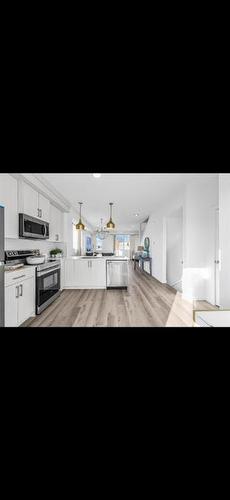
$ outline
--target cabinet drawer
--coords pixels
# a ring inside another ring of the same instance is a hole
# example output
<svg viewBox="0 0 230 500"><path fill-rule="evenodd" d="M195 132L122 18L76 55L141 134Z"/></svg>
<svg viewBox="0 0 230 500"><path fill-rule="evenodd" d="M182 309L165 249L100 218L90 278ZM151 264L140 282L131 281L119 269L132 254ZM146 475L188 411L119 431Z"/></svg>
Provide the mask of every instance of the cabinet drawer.
<svg viewBox="0 0 230 500"><path fill-rule="evenodd" d="M22 268L20 270L10 271L6 271L4 276L5 278L5 286L9 286L15 284L31 277L34 277L35 275L35 267L34 267L30 266L32 267Z"/></svg>

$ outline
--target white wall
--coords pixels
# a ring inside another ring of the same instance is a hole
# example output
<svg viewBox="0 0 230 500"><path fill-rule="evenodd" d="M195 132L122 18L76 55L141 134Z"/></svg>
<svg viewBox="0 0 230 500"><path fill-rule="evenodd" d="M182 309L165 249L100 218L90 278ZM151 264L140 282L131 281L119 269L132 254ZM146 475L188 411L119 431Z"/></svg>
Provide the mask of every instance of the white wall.
<svg viewBox="0 0 230 500"><path fill-rule="evenodd" d="M183 258L183 214L181 209L178 216L167 217L166 224L166 244L167 250L166 275L167 283L172 285L178 281L182 279L182 274L183 270L181 262Z"/></svg>
<svg viewBox="0 0 230 500"><path fill-rule="evenodd" d="M49 258L49 252L50 250L55 248L59 248L63 250L63 254L65 257L66 253L66 246L64 243L56 242L49 242L45 240L24 239L16 238L10 239L12 238L6 238L5 241L5 250L30 250L39 249L42 254L46 254Z"/></svg>
<svg viewBox="0 0 230 500"><path fill-rule="evenodd" d="M206 300L214 305L215 301L215 211L219 204L218 187L218 178L199 181L195 181L189 184L186 191L185 218L185 248L184 263L183 286L184 295L189 299Z"/></svg>
<svg viewBox="0 0 230 500"><path fill-rule="evenodd" d="M183 207L183 259L184 263L183 282L183 293L187 299L207 300L213 304L215 300L214 287L215 232L215 208L218 207L218 177L207 180L203 179L194 181L182 189L177 191L174 195L160 206L156 212L152 213L142 238L142 244L146 235L150 238L150 254L152 257L152 275L162 283L166 283L166 239L167 217L175 210Z"/></svg>
<svg viewBox="0 0 230 500"><path fill-rule="evenodd" d="M220 248L221 261L220 270L220 305L224 308L230 309L230 174L220 174L219 183L219 197L220 201L219 210L219 217L220 215L219 224Z"/></svg>

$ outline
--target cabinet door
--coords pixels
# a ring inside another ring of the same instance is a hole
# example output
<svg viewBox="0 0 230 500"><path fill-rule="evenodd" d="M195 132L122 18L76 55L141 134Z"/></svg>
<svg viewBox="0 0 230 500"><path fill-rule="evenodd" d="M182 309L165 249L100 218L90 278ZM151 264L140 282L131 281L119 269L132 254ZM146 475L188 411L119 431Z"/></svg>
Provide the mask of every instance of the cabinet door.
<svg viewBox="0 0 230 500"><path fill-rule="evenodd" d="M77 284L76 286L83 289L86 288L91 288L91 284L90 261L86 259L80 259L76 261L77 266L76 267L76 278Z"/></svg>
<svg viewBox="0 0 230 500"><path fill-rule="evenodd" d="M23 183L23 201L22 199L23 205L23 213L30 216L38 218L39 217L39 213L38 208L39 210L38 197L38 192L32 188L29 184L25 183Z"/></svg>
<svg viewBox="0 0 230 500"><path fill-rule="evenodd" d="M66 259L65 264L65 288L90 288L90 276L89 272L90 270L88 260L74 259Z"/></svg>
<svg viewBox="0 0 230 500"><path fill-rule="evenodd" d="M53 205L51 203L50 205L50 241L58 242L59 241L63 241L63 213Z"/></svg>
<svg viewBox="0 0 230 500"><path fill-rule="evenodd" d="M5 232L5 238L18 238L18 216L17 193L17 180L12 177L11 175L7 174L0 174L0 205L3 205L5 209L4 212L5 220L4 218Z"/></svg>
<svg viewBox="0 0 230 500"><path fill-rule="evenodd" d="M41 219L47 222L51 221L50 220L50 204L49 200L39 193L38 196L38 206L40 210L40 214L39 215Z"/></svg>
<svg viewBox="0 0 230 500"><path fill-rule="evenodd" d="M90 260L90 287L93 288L106 288L106 260L104 259L100 261L94 260Z"/></svg>
<svg viewBox="0 0 230 500"><path fill-rule="evenodd" d="M25 321L25 320L34 315L35 309L35 300L34 279L30 278L26 280L19 284L19 290L18 309L18 325L19 325Z"/></svg>
<svg viewBox="0 0 230 500"><path fill-rule="evenodd" d="M65 286L65 266L63 261L61 261L61 266L60 281L60 289L62 290Z"/></svg>
<svg viewBox="0 0 230 500"><path fill-rule="evenodd" d="M65 262L65 287L70 288L74 287L73 288L77 286L76 281L77 283L76 272L76 261L75 261L72 259L66 259Z"/></svg>
<svg viewBox="0 0 230 500"><path fill-rule="evenodd" d="M8 327L16 327L18 323L17 320L17 309L19 298L16 298L16 295L19 295L19 290L18 286L13 285L11 286L5 287L5 326Z"/></svg>

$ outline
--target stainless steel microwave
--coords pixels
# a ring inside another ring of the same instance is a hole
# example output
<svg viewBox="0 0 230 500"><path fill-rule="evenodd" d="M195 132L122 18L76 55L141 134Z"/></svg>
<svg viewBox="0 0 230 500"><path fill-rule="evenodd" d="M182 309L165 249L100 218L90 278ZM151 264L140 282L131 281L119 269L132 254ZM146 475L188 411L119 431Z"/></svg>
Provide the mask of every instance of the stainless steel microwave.
<svg viewBox="0 0 230 500"><path fill-rule="evenodd" d="M49 223L39 219L20 213L19 216L19 237L22 238L45 239L49 239Z"/></svg>

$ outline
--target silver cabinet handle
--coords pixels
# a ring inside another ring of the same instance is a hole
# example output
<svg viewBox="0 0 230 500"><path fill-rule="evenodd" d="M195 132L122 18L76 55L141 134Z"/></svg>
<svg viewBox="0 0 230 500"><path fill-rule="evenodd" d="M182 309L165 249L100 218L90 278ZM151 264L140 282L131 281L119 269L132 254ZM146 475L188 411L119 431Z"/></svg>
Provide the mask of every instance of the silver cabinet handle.
<svg viewBox="0 0 230 500"><path fill-rule="evenodd" d="M40 209L40 216L42 219L42 209Z"/></svg>
<svg viewBox="0 0 230 500"><path fill-rule="evenodd" d="M16 286L16 298L19 298L19 286Z"/></svg>
<svg viewBox="0 0 230 500"><path fill-rule="evenodd" d="M26 276L27 275L20 275L22 276L14 277L13 280L17 280L22 278Z"/></svg>
<svg viewBox="0 0 230 500"><path fill-rule="evenodd" d="M37 208L38 216L39 217L40 216L39 213L39 208Z"/></svg>
<svg viewBox="0 0 230 500"><path fill-rule="evenodd" d="M19 285L20 289L20 296L23 296L23 285L21 284Z"/></svg>

